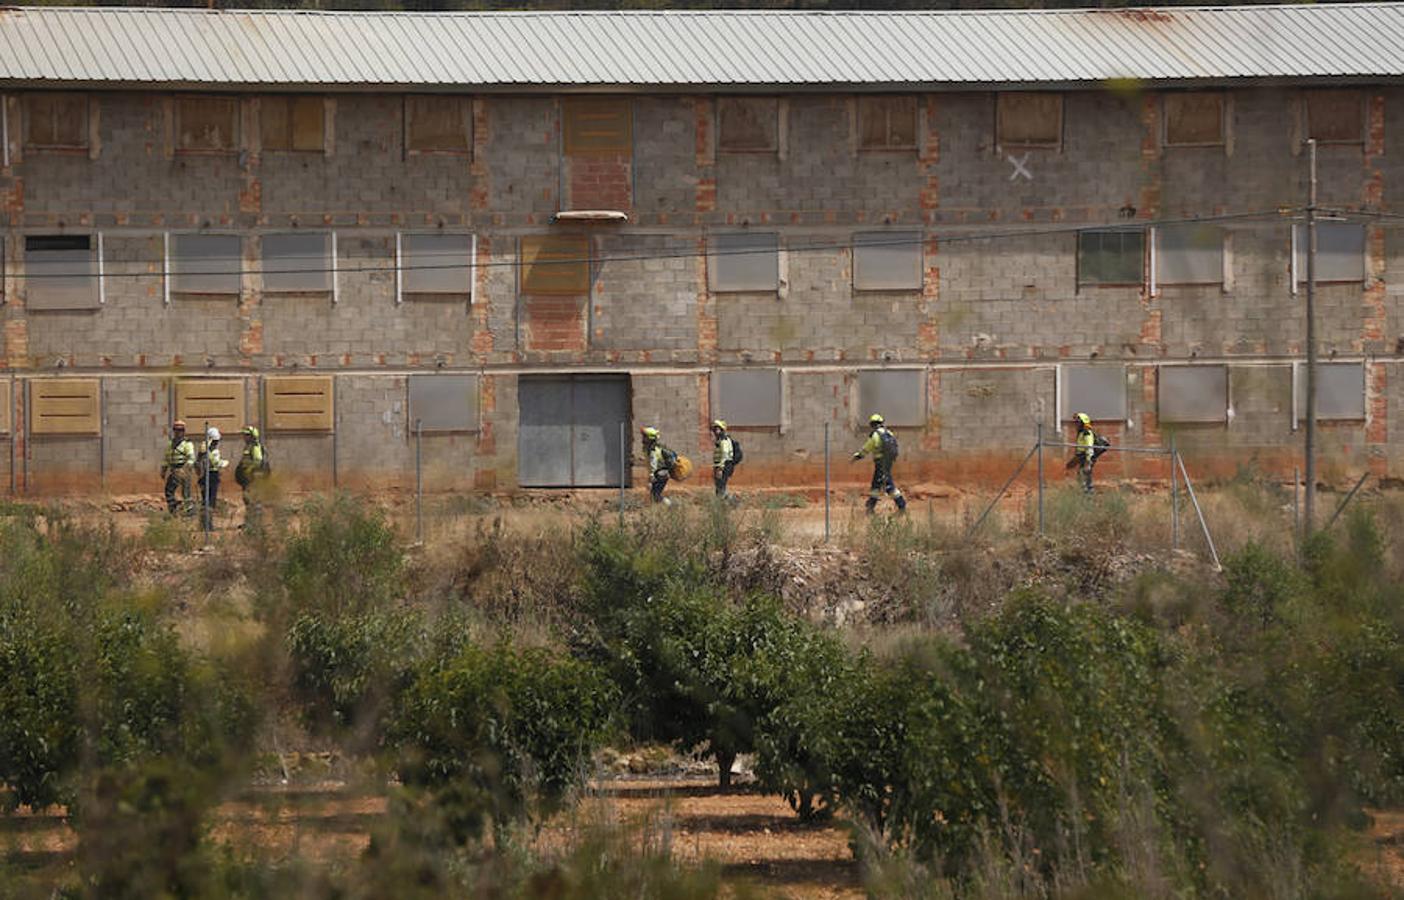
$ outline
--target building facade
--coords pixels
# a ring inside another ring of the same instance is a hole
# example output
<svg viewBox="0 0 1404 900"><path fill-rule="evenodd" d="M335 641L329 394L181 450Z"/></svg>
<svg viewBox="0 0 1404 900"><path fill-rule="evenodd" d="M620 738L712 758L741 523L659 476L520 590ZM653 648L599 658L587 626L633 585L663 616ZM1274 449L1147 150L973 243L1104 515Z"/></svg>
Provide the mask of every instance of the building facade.
<svg viewBox="0 0 1404 900"><path fill-rule="evenodd" d="M1404 48L1382 49L1392 63L1338 73L1219 72L1129 79L1012 72L971 82L886 74L680 84L645 76L591 85L567 59L543 84L472 83L460 76L411 80L368 64L354 84L283 71L134 75L120 69L116 21L185 25L236 19L251 35L324 19L375 33L395 15L43 9L0 13L0 44L57 33L97 44L96 58L54 74L27 60L0 64L1 174L0 476L17 492L152 490L170 420L264 428L281 473L309 486L384 489L413 485L417 447L430 489L618 486L621 450L648 423L681 452L706 453L710 419L727 417L747 448L739 484L812 485L822 478L825 427L842 453L875 408L898 426L907 481L1000 478L1034 443L1085 409L1122 445L1177 445L1201 472L1289 471L1300 459L1309 138L1315 139L1322 224L1316 253L1322 477L1404 474L1404 269L1394 197L1404 190ZM526 30L610 28L619 19L665 29L672 18L656 14L517 17ZM817 18L712 13L703 27ZM283 47L283 67L316 66L316 48ZM1155 474L1149 463L1115 458L1110 475ZM1167 10L1147 26L1176 40L1179 12ZM947 28L972 14L917 14L924 27ZM1067 22L1068 13L1018 13L1017 23ZM451 19L471 32L502 17L464 14ZM1404 24L1404 5L1371 4L1376 15ZM827 17L856 30L876 14ZM425 54L468 52L461 36ZM1378 30L1367 18L1331 28Z"/></svg>

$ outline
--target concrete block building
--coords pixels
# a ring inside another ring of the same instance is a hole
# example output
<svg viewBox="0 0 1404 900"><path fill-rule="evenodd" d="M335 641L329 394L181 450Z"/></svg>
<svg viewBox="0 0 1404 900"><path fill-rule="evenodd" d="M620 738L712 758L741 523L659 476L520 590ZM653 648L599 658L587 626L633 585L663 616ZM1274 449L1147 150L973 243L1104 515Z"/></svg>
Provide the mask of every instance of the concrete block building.
<svg viewBox="0 0 1404 900"><path fill-rule="evenodd" d="M1322 476L1404 475L1404 269L1396 197L1404 197L1404 3L1212 9L891 13L360 13L52 8L0 9L0 485L18 493L152 490L170 420L264 428L281 473L309 486L387 489L412 485L418 444L431 490L618 486L622 448L648 423L679 451L705 455L711 418L728 418L747 451L737 484L807 485L821 478L825 427L844 451L875 408L898 427L906 481L998 478L1034 443L1084 409L1122 444L1177 445L1200 471L1288 471L1301 456L1308 140L1315 140L1321 222L1316 258ZM1130 458L1113 462L1111 474L1142 472Z"/></svg>

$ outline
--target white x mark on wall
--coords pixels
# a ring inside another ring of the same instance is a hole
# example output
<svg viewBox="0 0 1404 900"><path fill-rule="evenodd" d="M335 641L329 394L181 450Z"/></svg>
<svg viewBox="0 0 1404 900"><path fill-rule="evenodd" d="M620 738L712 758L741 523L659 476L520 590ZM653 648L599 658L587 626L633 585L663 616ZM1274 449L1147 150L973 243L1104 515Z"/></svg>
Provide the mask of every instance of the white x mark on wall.
<svg viewBox="0 0 1404 900"><path fill-rule="evenodd" d="M1012 164L1014 170L1011 174L1009 180L1014 182L1021 176L1030 181L1034 181L1033 176L1027 165L1029 159L1030 153L1026 151L1024 155L1017 159L1011 154L1007 155L1007 161Z"/></svg>

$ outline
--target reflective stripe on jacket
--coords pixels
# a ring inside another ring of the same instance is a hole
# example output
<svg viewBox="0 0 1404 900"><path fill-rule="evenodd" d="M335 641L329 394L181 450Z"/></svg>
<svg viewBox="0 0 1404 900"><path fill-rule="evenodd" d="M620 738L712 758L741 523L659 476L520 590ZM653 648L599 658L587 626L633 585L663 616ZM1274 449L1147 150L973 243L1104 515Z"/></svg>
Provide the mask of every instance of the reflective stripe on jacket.
<svg viewBox="0 0 1404 900"><path fill-rule="evenodd" d="M649 473L651 478L656 478L662 472L667 472L667 467L665 461L665 454L661 443L655 442L650 448L648 452Z"/></svg>
<svg viewBox="0 0 1404 900"><path fill-rule="evenodd" d="M185 438L178 441L173 439L168 445L164 459L164 465L170 468L178 468L194 464L196 456L195 446L191 440Z"/></svg>
<svg viewBox="0 0 1404 900"><path fill-rule="evenodd" d="M728 436L724 435L715 441L714 450L714 468L722 468L728 463L733 461L734 453L732 441Z"/></svg>
<svg viewBox="0 0 1404 900"><path fill-rule="evenodd" d="M884 452L883 435L887 430L884 426L873 430L867 440L858 451L860 456L872 456L875 462L880 463L886 461Z"/></svg>
<svg viewBox="0 0 1404 900"><path fill-rule="evenodd" d="M1079 430L1076 441L1077 447L1076 453L1085 459L1090 461L1093 455L1095 448L1095 435L1090 428L1084 428Z"/></svg>

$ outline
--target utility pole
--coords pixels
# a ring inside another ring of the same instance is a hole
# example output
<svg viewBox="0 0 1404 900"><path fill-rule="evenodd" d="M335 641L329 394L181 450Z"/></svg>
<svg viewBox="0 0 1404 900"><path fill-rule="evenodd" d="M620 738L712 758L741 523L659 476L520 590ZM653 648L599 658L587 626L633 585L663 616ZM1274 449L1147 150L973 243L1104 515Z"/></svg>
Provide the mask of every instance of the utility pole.
<svg viewBox="0 0 1404 900"><path fill-rule="evenodd" d="M1317 143L1315 139L1307 139L1309 171L1308 201L1305 212L1307 234L1306 285L1306 351L1304 465L1303 539L1310 537L1314 528L1314 509L1316 472L1315 457L1316 420L1316 371L1317 345L1315 331L1315 302L1317 239L1316 213L1317 209Z"/></svg>

